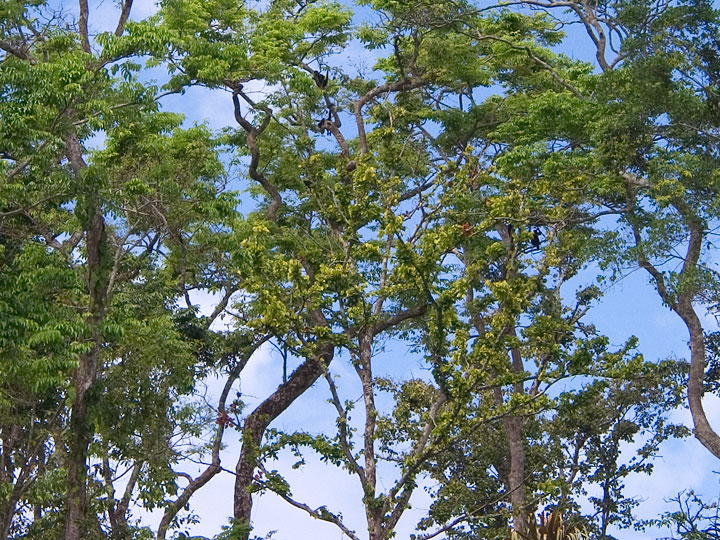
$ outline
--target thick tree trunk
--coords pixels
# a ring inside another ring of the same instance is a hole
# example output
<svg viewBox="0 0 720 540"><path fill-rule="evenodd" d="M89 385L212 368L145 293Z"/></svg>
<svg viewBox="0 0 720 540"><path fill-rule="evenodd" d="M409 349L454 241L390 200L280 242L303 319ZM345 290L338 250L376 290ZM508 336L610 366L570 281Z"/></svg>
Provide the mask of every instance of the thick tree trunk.
<svg viewBox="0 0 720 540"><path fill-rule="evenodd" d="M368 535L369 540L387 540L382 525L382 516L376 516L368 519L369 529L368 527L369 537Z"/></svg>
<svg viewBox="0 0 720 540"><path fill-rule="evenodd" d="M92 351L82 357L75 378L75 398L71 413L69 451L67 458L68 489L67 496L67 513L64 540L83 540L87 535L86 511L87 501L87 470L86 465L88 449L92 436L91 430L87 424L88 400L88 394L97 376L97 364L99 353L98 345L94 345Z"/></svg>
<svg viewBox="0 0 720 540"><path fill-rule="evenodd" d="M103 279L102 254L104 239L104 223L100 210L96 209L87 233L88 269L88 283L90 294L90 316L88 321L92 334L93 343L91 351L81 356L74 380L75 396L71 412L67 465L68 480L67 509L65 532L65 540L83 540L87 535L88 525L86 521L87 461L88 450L93 434L87 420L89 402L91 390L98 376L101 337L100 324L104 315L107 290Z"/></svg>
<svg viewBox="0 0 720 540"><path fill-rule="evenodd" d="M11 496L9 500L0 508L0 530L1 538L9 538L9 533L13 518L17 508L18 496Z"/></svg>
<svg viewBox="0 0 720 540"><path fill-rule="evenodd" d="M89 352L81 356L74 380L75 394L71 412L67 462L68 480L65 531L64 540L81 540L87 537L86 531L90 528L86 514L87 494L87 460L88 448L92 439L92 430L87 421L89 400L92 388L97 378L102 337L100 327L106 308L108 290L106 262L107 255L106 250L105 224L101 208L97 199L91 195L86 202L85 214L78 214L86 229L87 284L89 296L89 313L87 321L91 336L92 348ZM82 156L82 149L76 134L70 133L66 140L67 156L76 176L80 178L87 166Z"/></svg>
<svg viewBox="0 0 720 540"><path fill-rule="evenodd" d="M237 525L247 525L247 532L243 532L241 538L245 540L249 538L252 507L251 487L253 483L259 449L265 432L270 423L289 407L292 403L315 383L325 372L334 355L334 346L330 344L324 344L319 347L319 353L317 357L308 359L293 372L285 383L279 386L277 390L257 407L246 419L242 431L243 443L241 452L236 467L236 475L234 493L234 519Z"/></svg>

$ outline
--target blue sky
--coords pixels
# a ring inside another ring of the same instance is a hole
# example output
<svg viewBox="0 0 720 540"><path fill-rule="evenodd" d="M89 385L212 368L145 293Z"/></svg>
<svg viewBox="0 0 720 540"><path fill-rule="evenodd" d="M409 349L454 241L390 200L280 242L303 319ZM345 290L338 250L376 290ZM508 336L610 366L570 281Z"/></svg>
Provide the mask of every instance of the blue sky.
<svg viewBox="0 0 720 540"><path fill-rule="evenodd" d="M599 307L589 313L589 318L618 346L633 334L639 337L641 350L648 359L673 357L684 358L687 354L686 331L674 315L661 305L644 275L637 271L611 287ZM666 442L655 462L655 471L651 476L637 475L627 479L625 496L638 496L643 501L636 513L639 518L650 519L675 508L667 499L677 495L679 491L692 489L709 499L715 499L720 493L716 471L720 468L720 463L693 438ZM323 463L309 453L308 464L298 471L289 466L296 460L289 455L268 467L280 470L292 486L294 497L314 508L326 504L331 511L341 512L350 529L363 532L365 525L360 503L362 493L354 477ZM258 498L255 503L253 519L256 533L261 536L272 530L277 530L276 540L292 540L296 538L339 539L344 536L332 525L313 520L303 512L291 507L272 493ZM309 431L328 432L334 427L334 411L327 401L326 386L320 381L279 418L274 427L290 431L300 425ZM212 535L232 511L233 477L224 473L196 496L191 505L204 521L192 530L197 534ZM242 377L242 389L259 399L271 392L276 386L280 360L269 346L252 359ZM413 507L402 519L397 530L397 539L408 538L416 523L430 505L429 496L419 488L411 501ZM706 397L706 406L711 424L720 426L720 398ZM617 535L623 539L654 539L665 532L650 530L643 532L625 530ZM345 383L354 381L354 375L345 363L336 361L332 367ZM233 467L240 447L231 442L225 453L227 466ZM682 409L673 413L672 420L691 426L689 411ZM386 360L390 364L409 361L402 350L390 352ZM360 397L360 389L350 390L344 387L345 395ZM415 376L423 370L420 362L415 362ZM628 454L634 447L627 445Z"/></svg>
<svg viewBox="0 0 720 540"><path fill-rule="evenodd" d="M608 288L602 302L587 315L614 345L620 345L632 335L639 337L639 349L648 359L687 358L687 332L679 319L661 304L646 275L638 270ZM634 476L627 482L626 495L640 497L645 500L636 513L642 518L651 518L673 507L665 501L683 489L694 489L709 499L717 497L720 492L716 470L720 469L720 463L691 436L686 440L666 442L656 462L653 476ZM327 504L331 511L341 511L350 528L362 533L365 527L361 503L362 494L355 478L309 456L307 465L300 470L290 470L291 459L282 459L275 466L284 472L292 487L295 498L314 507ZM256 498L253 518L255 533L261 536L272 530L278 530L276 539L314 538L318 540L335 540L344 536L332 525L314 520L301 511L291 507L273 494ZM205 122L214 129L233 126L230 96L226 92L192 88L183 95L163 98L163 109L185 113L188 123ZM194 496L191 505L203 522L191 529L193 533L213 536L232 513L233 476L223 473ZM274 427L291 430L300 425L311 431L331 431L335 421L335 411L327 402L326 385L321 381L279 418ZM273 391L278 382L279 356L269 347L264 347L251 361L240 379L243 392L259 401ZM429 504L428 495L419 488L412 500L413 510L406 512L397 530L397 538L406 539ZM574 26L563 49L570 57L591 61L594 55L591 43L583 31ZM99 31L114 27L117 10L113 2L106 0L91 6L90 28ZM224 466L233 469L240 447L232 431L227 438L228 446L224 452ZM374 60L357 46L343 54L337 62L363 62L369 66ZM157 10L151 0L136 0L133 10L133 19L144 18ZM720 399L710 396L705 401L712 426L720 426ZM386 360L390 366L408 362L407 353L389 348ZM341 360L333 368L343 381L355 381L355 376ZM625 539L658 538L653 530L646 533L624 531L619 536ZM675 420L691 426L689 414L685 409L673 414ZM199 294L195 299L208 310L214 298ZM360 391L351 385L342 389L347 397L360 396ZM706 329L716 330L715 320L708 316ZM156 513L144 517L155 526L159 517ZM421 363L410 361L417 373L422 371ZM215 381L207 381L211 392L218 386ZM75 3L64 3L72 10Z"/></svg>

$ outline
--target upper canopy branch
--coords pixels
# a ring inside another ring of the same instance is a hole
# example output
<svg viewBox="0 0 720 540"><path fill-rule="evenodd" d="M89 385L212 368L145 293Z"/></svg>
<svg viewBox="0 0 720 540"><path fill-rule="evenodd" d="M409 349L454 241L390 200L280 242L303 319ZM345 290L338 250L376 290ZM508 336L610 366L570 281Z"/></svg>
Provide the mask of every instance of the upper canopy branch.
<svg viewBox="0 0 720 540"><path fill-rule="evenodd" d="M415 76L411 76L394 83L384 84L376 87L369 91L356 101L353 108L358 132L359 152L362 156L368 152L367 138L364 119L362 115L362 110L365 105L375 98L383 94L402 91L407 91L424 86L427 82L422 78Z"/></svg>
<svg viewBox="0 0 720 540"><path fill-rule="evenodd" d="M9 40L5 39L0 39L0 49L20 59L28 62L31 64L36 64L37 60L33 57L30 54L26 44L24 43L19 45Z"/></svg>
<svg viewBox="0 0 720 540"><path fill-rule="evenodd" d="M258 136L263 133L268 126L272 117L267 107L260 106L256 106L264 110L265 114L259 127L257 128L242 115L238 95L242 96L247 102L252 103L248 96L243 93L241 84L233 92L232 97L235 118L238 123L246 132L246 139L251 156L249 168L249 174L251 178L259 183L265 190L271 198L271 202L267 210L267 216L270 221L275 221L278 210L282 203L282 198L276 186L270 182L264 174L259 171L258 167L260 159L260 152L257 140Z"/></svg>

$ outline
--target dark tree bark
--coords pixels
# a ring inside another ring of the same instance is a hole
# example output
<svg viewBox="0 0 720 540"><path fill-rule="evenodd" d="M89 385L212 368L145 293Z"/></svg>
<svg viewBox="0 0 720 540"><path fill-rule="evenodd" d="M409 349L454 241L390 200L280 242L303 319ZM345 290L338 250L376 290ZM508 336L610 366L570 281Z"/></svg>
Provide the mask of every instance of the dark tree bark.
<svg viewBox="0 0 720 540"><path fill-rule="evenodd" d="M334 346L330 344L323 344L318 347L318 353L316 357L309 358L292 373L286 382L280 385L275 392L261 403L245 420L242 431L243 442L241 452L236 467L236 475L234 493L234 518L237 524L247 524L247 531L241 538L248 540L250 531L249 527L252 509L252 498L251 489L256 468L259 449L265 432L269 425L324 374L334 355Z"/></svg>
<svg viewBox="0 0 720 540"><path fill-rule="evenodd" d="M87 520L87 463L88 448L92 438L92 430L87 421L89 402L92 388L97 379L101 343L102 339L100 325L105 313L107 297L107 270L104 263L107 250L104 219L97 198L91 195L87 198L85 211L86 231L87 286L89 295L88 324L91 333L92 347L88 353L81 355L73 382L75 395L71 411L67 463L68 482L67 501L67 510L64 540L81 540L87 536L88 525ZM74 173L79 177L87 166L82 156L82 149L75 133L68 135L66 142L67 155Z"/></svg>

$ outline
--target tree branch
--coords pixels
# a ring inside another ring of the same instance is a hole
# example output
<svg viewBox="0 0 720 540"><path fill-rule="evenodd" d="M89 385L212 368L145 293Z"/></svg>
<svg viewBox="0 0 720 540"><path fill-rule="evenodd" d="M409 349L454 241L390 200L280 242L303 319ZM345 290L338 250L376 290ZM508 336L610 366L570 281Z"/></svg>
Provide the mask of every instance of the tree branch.
<svg viewBox="0 0 720 540"><path fill-rule="evenodd" d="M424 462L421 458L426 449L432 431L436 426L436 418L438 413L447 400L445 393L440 391L428 414L428 418L425 424L422 435L415 444L409 456L411 463L396 484L390 489L386 498L383 504L383 513L386 514L389 510L389 505L391 501L395 502L389 521L389 528L393 528L399 520L412 493L412 490L407 490L406 485L413 479ZM401 489L404 491L398 501L394 499Z"/></svg>
<svg viewBox="0 0 720 540"><path fill-rule="evenodd" d="M372 335L375 336L397 325L406 320L420 316L426 313L427 309L427 304L421 304L397 313L374 324L372 330Z"/></svg>
<svg viewBox="0 0 720 540"><path fill-rule="evenodd" d="M325 378L328 383L331 392L332 402L335 407L338 414L338 428L340 444L346 459L355 473L358 475L364 491L366 486L366 479L364 470L354 457L352 453L352 449L349 443L347 425L347 413L341 402L334 382L330 373L326 371Z"/></svg>
<svg viewBox="0 0 720 540"><path fill-rule="evenodd" d="M306 504L297 501L291 498L288 494L274 490L264 482L258 480L258 483L271 491L293 506L306 512L314 518L336 525L346 536L352 540L360 540L355 533L344 525L339 516L327 510L325 505L317 508L313 509ZM262 471L266 473L263 467L260 467Z"/></svg>
<svg viewBox="0 0 720 540"><path fill-rule="evenodd" d="M123 32L131 11L133 0L124 0L123 5L122 3L121 13L116 27L115 34L117 37L121 36Z"/></svg>
<svg viewBox="0 0 720 540"><path fill-rule="evenodd" d="M264 336L253 344L249 348L242 356L240 360L230 371L218 401L218 417L217 428L211 451L211 461L200 475L194 479L190 478L189 484L173 502L167 504L157 532L156 540L164 540L169 526L176 515L188 502L193 494L209 482L221 470L220 459L220 453L224 432L227 425L222 419L226 416L226 405L229 392L250 358L259 347L268 340L270 336Z"/></svg>
<svg viewBox="0 0 720 540"><path fill-rule="evenodd" d="M18 46L8 40L0 39L0 49L20 59L28 62L32 65L36 65L37 60L29 54L26 46Z"/></svg>
<svg viewBox="0 0 720 540"><path fill-rule="evenodd" d="M381 94L401 91L406 91L421 87L427 83L419 77L410 77L401 80L394 83L381 85L374 88L365 94L354 103L354 114L357 126L359 146L359 152L362 156L368 152L367 139L364 120L362 116L362 110L365 105L373 99Z"/></svg>
<svg viewBox="0 0 720 540"><path fill-rule="evenodd" d="M278 210L282 203L282 198L277 188L258 169L260 158L260 153L257 138L267 127L271 119L269 111L265 111L266 114L259 128L255 128L249 121L242 116L238 95L241 95L246 101L251 102L242 92L241 86L233 91L232 98L234 109L234 115L237 122L246 131L246 139L251 156L251 161L249 165L249 173L250 177L258 182L268 194L271 198L271 202L267 210L267 216L270 221L276 221L276 215Z"/></svg>
<svg viewBox="0 0 720 540"><path fill-rule="evenodd" d="M79 0L79 7L80 11L78 24L79 28L79 32L83 50L90 55L91 51L88 30L88 25L89 9L87 0Z"/></svg>

